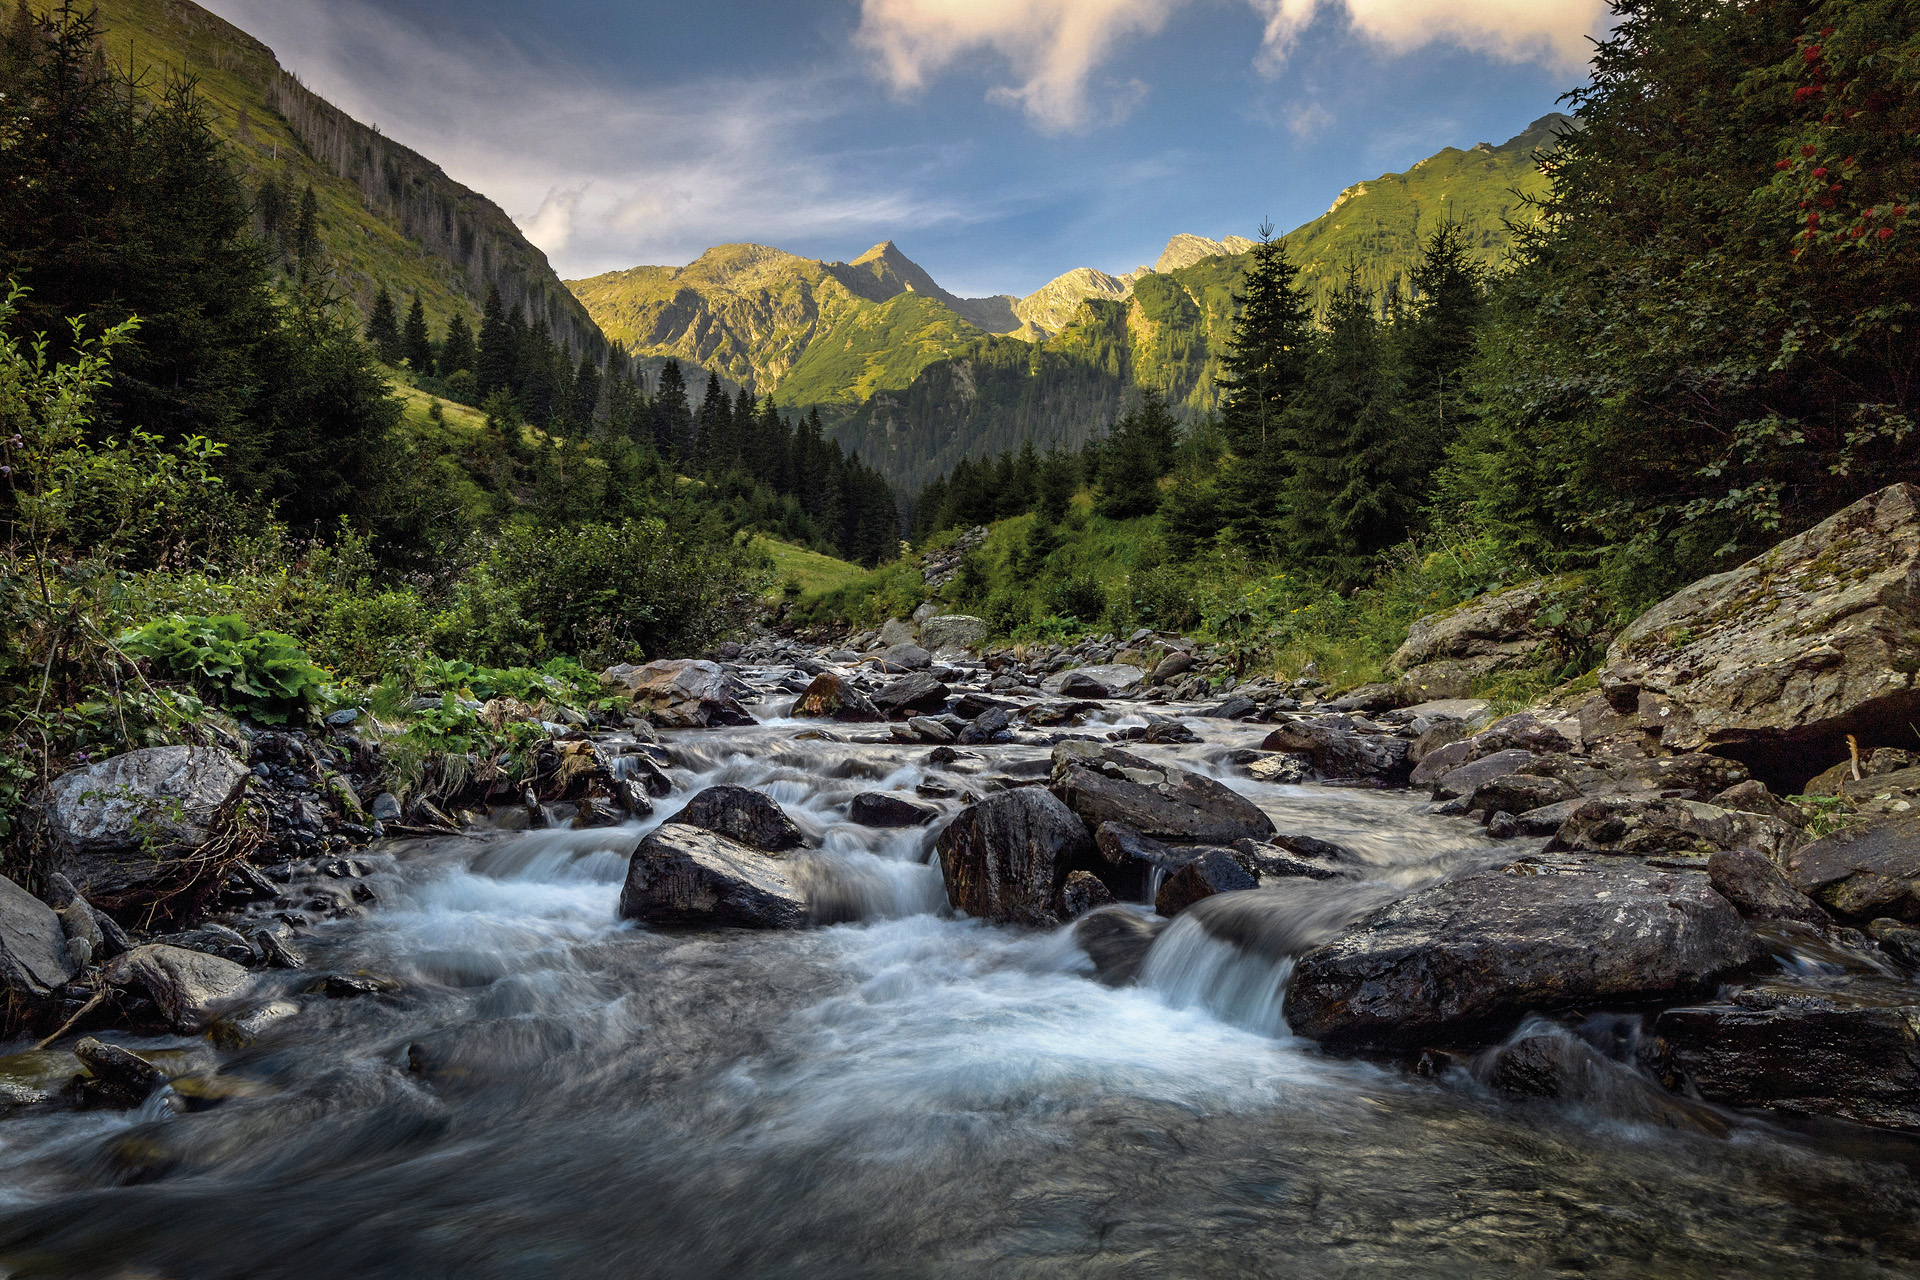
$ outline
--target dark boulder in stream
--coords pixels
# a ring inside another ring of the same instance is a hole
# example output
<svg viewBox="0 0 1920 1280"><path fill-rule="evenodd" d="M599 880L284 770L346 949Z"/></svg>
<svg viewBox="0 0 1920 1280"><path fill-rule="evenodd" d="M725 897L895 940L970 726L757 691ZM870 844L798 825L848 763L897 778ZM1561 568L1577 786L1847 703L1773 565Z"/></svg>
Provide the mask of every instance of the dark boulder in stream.
<svg viewBox="0 0 1920 1280"><path fill-rule="evenodd" d="M1266 840L1274 834L1273 824L1255 804L1215 780L1166 764L1154 763L1117 748L1066 742L1054 750L1052 786L1062 801L1094 829L1107 822L1122 823L1148 838L1167 841L1224 844L1243 838Z"/></svg>
<svg viewBox="0 0 1920 1280"><path fill-rule="evenodd" d="M46 999L74 976L78 966L64 935L61 919L53 909L30 895L12 881L0 877L0 982L8 996L24 1004Z"/></svg>
<svg viewBox="0 0 1920 1280"><path fill-rule="evenodd" d="M1060 923L1058 894L1072 870L1093 866L1094 844L1085 826L1059 798L1039 787L1024 787L993 794L962 811L938 836L937 847L948 900L955 909L992 922L1048 927Z"/></svg>
<svg viewBox="0 0 1920 1280"><path fill-rule="evenodd" d="M680 823L667 823L644 839L631 857L619 904L620 917L660 925L700 925L774 929L800 928L807 922L807 902L783 861L721 834Z"/></svg>
<svg viewBox="0 0 1920 1280"><path fill-rule="evenodd" d="M720 785L707 788L695 795L671 821L718 833L762 852L776 852L799 847L805 839L800 829L772 798L760 792L738 786Z"/></svg>
<svg viewBox="0 0 1920 1280"><path fill-rule="evenodd" d="M842 677L829 672L817 676L793 704L791 715L797 718L827 718L843 722L877 722L885 718L872 701Z"/></svg>
<svg viewBox="0 0 1920 1280"><path fill-rule="evenodd" d="M1166 879L1155 898L1155 913L1172 918L1202 899L1221 893L1257 888L1258 881L1231 852L1223 849L1207 849L1199 853Z"/></svg>
<svg viewBox="0 0 1920 1280"><path fill-rule="evenodd" d="M1841 915L1863 920L1887 916L1909 922L1920 921L1920 814L1906 814L1841 830L1794 852L1785 862L1786 875L1795 887Z"/></svg>
<svg viewBox="0 0 1920 1280"><path fill-rule="evenodd" d="M1520 863L1450 881L1413 894L1371 915L1341 937L1300 957L1287 989L1286 1017L1295 1033L1338 1046L1388 1048L1483 1043L1531 1012L1596 1003L1682 998L1761 958L1761 945L1731 905L1698 874L1670 872L1638 865L1564 860L1542 864Z"/></svg>

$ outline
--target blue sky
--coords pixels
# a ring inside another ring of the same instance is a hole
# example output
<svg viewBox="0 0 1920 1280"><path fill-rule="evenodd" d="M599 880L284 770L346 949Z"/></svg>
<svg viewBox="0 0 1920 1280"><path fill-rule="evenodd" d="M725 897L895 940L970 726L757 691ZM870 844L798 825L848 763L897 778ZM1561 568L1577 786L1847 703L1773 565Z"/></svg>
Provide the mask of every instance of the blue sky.
<svg viewBox="0 0 1920 1280"><path fill-rule="evenodd" d="M210 8L268 43L309 85L501 203L568 278L644 263L685 264L711 244L750 240L825 259L846 259L890 238L955 293L1026 293L1074 266L1121 272L1154 259L1170 234L1249 235L1267 217L1283 232L1316 216L1350 183L1404 168L1444 146L1505 141L1582 79L1587 36L1605 25L1604 0L826 0L811 4L724 0L689 3L473 0L202 0Z"/></svg>

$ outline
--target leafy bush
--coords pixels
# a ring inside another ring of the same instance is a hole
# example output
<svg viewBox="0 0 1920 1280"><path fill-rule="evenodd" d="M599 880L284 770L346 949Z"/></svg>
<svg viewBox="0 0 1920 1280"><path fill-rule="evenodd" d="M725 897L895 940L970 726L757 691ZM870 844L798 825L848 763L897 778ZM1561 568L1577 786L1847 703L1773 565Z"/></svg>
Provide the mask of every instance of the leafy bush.
<svg viewBox="0 0 1920 1280"><path fill-rule="evenodd" d="M1097 577L1089 572L1079 572L1052 583L1047 593L1046 602L1052 612L1087 623L1099 620L1108 610L1108 598Z"/></svg>
<svg viewBox="0 0 1920 1280"><path fill-rule="evenodd" d="M117 645L128 654L148 660L175 679L188 681L219 703L265 723L281 724L302 713L319 694L327 676L292 637L272 631L256 632L237 614L212 617L175 615L151 621L119 637Z"/></svg>
<svg viewBox="0 0 1920 1280"><path fill-rule="evenodd" d="M334 602L314 638L314 651L336 675L371 682L385 674L412 671L425 658L431 627L426 608L413 591L404 589L365 595L351 595Z"/></svg>

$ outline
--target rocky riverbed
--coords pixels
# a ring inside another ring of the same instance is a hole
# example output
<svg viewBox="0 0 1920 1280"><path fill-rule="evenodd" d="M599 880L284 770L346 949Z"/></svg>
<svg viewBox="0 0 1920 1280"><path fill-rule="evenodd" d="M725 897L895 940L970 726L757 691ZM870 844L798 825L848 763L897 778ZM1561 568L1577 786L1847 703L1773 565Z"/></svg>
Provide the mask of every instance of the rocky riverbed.
<svg viewBox="0 0 1920 1280"><path fill-rule="evenodd" d="M0 937L20 1035L0 1062L0 1271L14 1275L302 1276L757 1275L1905 1274L1920 1268L1919 821L1905 805L1912 759L1873 739L1835 774L1817 752L1895 710L1852 633L1815 636L1824 691L1798 713L1740 730L1630 631L1596 691L1504 717L1473 698L1425 698L1420 675L1338 697L1314 680L1246 679L1183 638L1146 634L981 656L972 620L926 616L820 646L767 636L700 660L613 669L632 714L547 727L533 784L510 792L477 768L442 806L377 794L354 723L100 761L55 784L45 814L55 851L34 895L0 881ZM1753 626L1719 602L1707 624L1669 623L1663 645L1714 645L1710 629ZM1488 629L1460 625L1451 656L1431 626L1419 661L1472 663ZM1848 813L1781 794L1820 773ZM1847 564L1844 589L1871 588L1872 565Z"/></svg>

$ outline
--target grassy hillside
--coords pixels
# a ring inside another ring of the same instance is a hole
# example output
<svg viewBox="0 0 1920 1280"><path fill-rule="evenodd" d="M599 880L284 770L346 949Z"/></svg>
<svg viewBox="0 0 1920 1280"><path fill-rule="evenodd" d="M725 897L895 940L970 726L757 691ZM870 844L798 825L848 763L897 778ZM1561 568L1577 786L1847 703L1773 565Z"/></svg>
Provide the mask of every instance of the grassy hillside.
<svg viewBox="0 0 1920 1280"><path fill-rule="evenodd" d="M778 386L779 400L790 405L853 405L863 402L880 390L908 386L923 368L982 336L981 331L962 319L945 304L916 293L903 293L881 304L854 309L828 331L816 337Z"/></svg>
<svg viewBox="0 0 1920 1280"><path fill-rule="evenodd" d="M774 567L772 594L778 595L789 583L798 583L803 595L819 595L840 589L865 578L869 572L860 566L787 542L762 535L753 539L753 546L769 555Z"/></svg>
<svg viewBox="0 0 1920 1280"><path fill-rule="evenodd" d="M251 189L280 188L296 203L309 184L318 200L319 234L340 287L365 310L381 286L393 291L403 309L417 290L436 334L456 311L476 325L489 285L498 285L508 303L525 303L577 351L604 349L604 340L585 310L564 287L545 259L495 204L447 177L436 165L334 109L281 68L271 48L188 0L98 0L97 11L110 63L142 73L156 91L174 70L196 77L217 134L229 143ZM51 0L30 0L38 13L55 7Z"/></svg>

